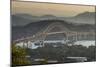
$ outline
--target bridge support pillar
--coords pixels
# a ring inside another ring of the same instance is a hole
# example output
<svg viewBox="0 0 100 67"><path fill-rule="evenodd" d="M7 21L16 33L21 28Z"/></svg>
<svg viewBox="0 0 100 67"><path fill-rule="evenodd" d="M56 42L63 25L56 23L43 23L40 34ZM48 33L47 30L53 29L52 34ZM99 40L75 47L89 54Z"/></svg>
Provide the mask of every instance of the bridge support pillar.
<svg viewBox="0 0 100 67"><path fill-rule="evenodd" d="M23 48L26 48L26 44L27 43L23 42Z"/></svg>
<svg viewBox="0 0 100 67"><path fill-rule="evenodd" d="M76 40L77 42L77 38L78 36L76 31L76 33Z"/></svg>
<svg viewBox="0 0 100 67"><path fill-rule="evenodd" d="M65 40L66 42L64 43L68 44L69 34L68 32L65 33L66 36Z"/></svg>
<svg viewBox="0 0 100 67"><path fill-rule="evenodd" d="M32 42L30 41L28 41L28 48L32 48Z"/></svg>

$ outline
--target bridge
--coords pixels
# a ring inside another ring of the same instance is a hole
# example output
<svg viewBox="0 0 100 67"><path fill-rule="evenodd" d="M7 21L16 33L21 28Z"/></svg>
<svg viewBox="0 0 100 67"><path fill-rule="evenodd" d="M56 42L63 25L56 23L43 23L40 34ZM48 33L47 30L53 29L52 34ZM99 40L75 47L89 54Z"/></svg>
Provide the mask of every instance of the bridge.
<svg viewBox="0 0 100 67"><path fill-rule="evenodd" d="M62 39L66 42L64 43L67 43L67 41L73 42L72 41L87 40L95 40L95 32L93 31L89 32L91 31L87 32L83 32L75 31L70 30L66 27L60 22L54 22L56 23L51 23L51 24L46 27L48 28L43 29L34 35L27 37L18 39L13 41L13 43L18 44L16 43L21 43L22 41L23 45L27 44L29 46L30 45L31 47L32 43L34 43L38 42L40 44L38 45L45 46L44 40L45 41L47 37L47 36L57 34L64 34L64 37L66 38ZM57 29L59 30L55 30L55 28Z"/></svg>

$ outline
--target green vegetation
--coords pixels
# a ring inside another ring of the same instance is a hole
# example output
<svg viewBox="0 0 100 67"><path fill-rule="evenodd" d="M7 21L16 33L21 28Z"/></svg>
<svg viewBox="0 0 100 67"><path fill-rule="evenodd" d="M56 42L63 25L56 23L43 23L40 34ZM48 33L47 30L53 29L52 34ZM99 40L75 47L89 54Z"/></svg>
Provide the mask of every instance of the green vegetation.
<svg viewBox="0 0 100 67"><path fill-rule="evenodd" d="M87 59L87 61L95 61L96 59L96 46L91 46L87 47L80 45L74 45L70 46L66 45L62 45L60 46L54 47L51 45L46 45L43 47L38 47L37 49L23 48L13 45L12 46L12 65L15 66L22 65L37 64L48 64L48 62L46 61L51 60L56 60L60 63L65 62L67 62L66 57L86 57ZM35 62L34 59L45 59L43 61L39 61ZM32 56L29 58L25 57L28 55Z"/></svg>
<svg viewBox="0 0 100 67"><path fill-rule="evenodd" d="M32 63L25 57L27 56L26 49L24 48L19 47L14 45L12 45L12 64L13 66L20 65L24 65Z"/></svg>
<svg viewBox="0 0 100 67"><path fill-rule="evenodd" d="M56 60L63 62L66 57L87 57L88 61L95 61L96 59L96 46L84 47L86 46L78 45L66 46L66 45L55 47L51 46L53 45L47 45L49 46L41 47L40 47L36 49L30 49L29 48L28 53L35 58L43 58L49 60L49 59Z"/></svg>

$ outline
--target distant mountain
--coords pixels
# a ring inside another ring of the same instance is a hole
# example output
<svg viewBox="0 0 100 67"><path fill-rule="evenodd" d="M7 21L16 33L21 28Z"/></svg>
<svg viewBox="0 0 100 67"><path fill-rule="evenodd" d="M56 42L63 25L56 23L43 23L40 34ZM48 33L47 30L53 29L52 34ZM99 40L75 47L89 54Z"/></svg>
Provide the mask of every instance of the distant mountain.
<svg viewBox="0 0 100 67"><path fill-rule="evenodd" d="M14 40L20 38L34 35L39 32L42 31L47 28L47 26L51 24L51 23L60 22L66 27L70 30L73 31L95 31L95 25L91 24L82 24L72 23L62 20L40 20L42 21L32 22L24 26L13 26L12 29L12 39ZM57 30L56 28L55 31Z"/></svg>
<svg viewBox="0 0 100 67"><path fill-rule="evenodd" d="M40 17L44 18L55 18L57 16L51 15L45 15Z"/></svg>
<svg viewBox="0 0 100 67"><path fill-rule="evenodd" d="M51 15L38 16L34 16L26 14L16 14L11 16L12 18L12 38L13 40L24 37L31 36L42 30L46 29L48 25L50 25L52 23L56 22L60 22L70 30L77 31L95 31L95 19L96 13L94 12L86 12L79 14L73 17L58 17Z"/></svg>
<svg viewBox="0 0 100 67"><path fill-rule="evenodd" d="M54 19L55 21L55 19L67 21L74 23L78 23L81 24L79 23L86 24L95 24L95 19L96 13L94 12L86 12L79 14L73 17L58 17L51 15L38 16L34 16L26 14L18 14L12 15L12 25L15 26L23 26L31 23L36 22L43 20L47 20Z"/></svg>
<svg viewBox="0 0 100 67"><path fill-rule="evenodd" d="M38 18L38 16L34 16L27 14L14 14L18 17L22 17L21 18L33 20L33 18L36 18L34 17Z"/></svg>
<svg viewBox="0 0 100 67"><path fill-rule="evenodd" d="M76 16L75 17L87 18L95 18L95 14L97 13L93 12L85 12L80 14L79 14Z"/></svg>
<svg viewBox="0 0 100 67"><path fill-rule="evenodd" d="M84 12L86 13L82 13L77 15L73 17L68 19L69 21L73 22L78 23L91 24L95 24L96 20L95 22L96 18L94 17L96 17L96 13L94 12Z"/></svg>
<svg viewBox="0 0 100 67"><path fill-rule="evenodd" d="M32 21L32 23L35 22L42 20L51 19L55 19L56 17L57 16L50 15L38 16L34 16L26 14L14 14L16 15L11 15L12 19L12 26L24 26L31 23Z"/></svg>
<svg viewBox="0 0 100 67"><path fill-rule="evenodd" d="M12 16L11 20L12 18L11 22L12 20L12 25L15 26L22 26L28 24L30 22L32 22L32 20L25 18L20 15L12 15Z"/></svg>

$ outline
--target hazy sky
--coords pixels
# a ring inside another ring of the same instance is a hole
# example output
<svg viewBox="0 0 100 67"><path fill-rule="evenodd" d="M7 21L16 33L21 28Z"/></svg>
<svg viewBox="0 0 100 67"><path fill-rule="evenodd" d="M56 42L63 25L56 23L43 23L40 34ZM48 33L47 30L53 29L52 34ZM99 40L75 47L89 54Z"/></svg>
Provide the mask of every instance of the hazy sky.
<svg viewBox="0 0 100 67"><path fill-rule="evenodd" d="M95 6L90 6L76 5L61 4L57 4L43 3L29 2L23 2L13 1L12 4L12 14L20 13L24 13L34 15L35 16L48 15L63 16L67 16L65 17L70 16L74 16L80 13L87 12L95 12Z"/></svg>

